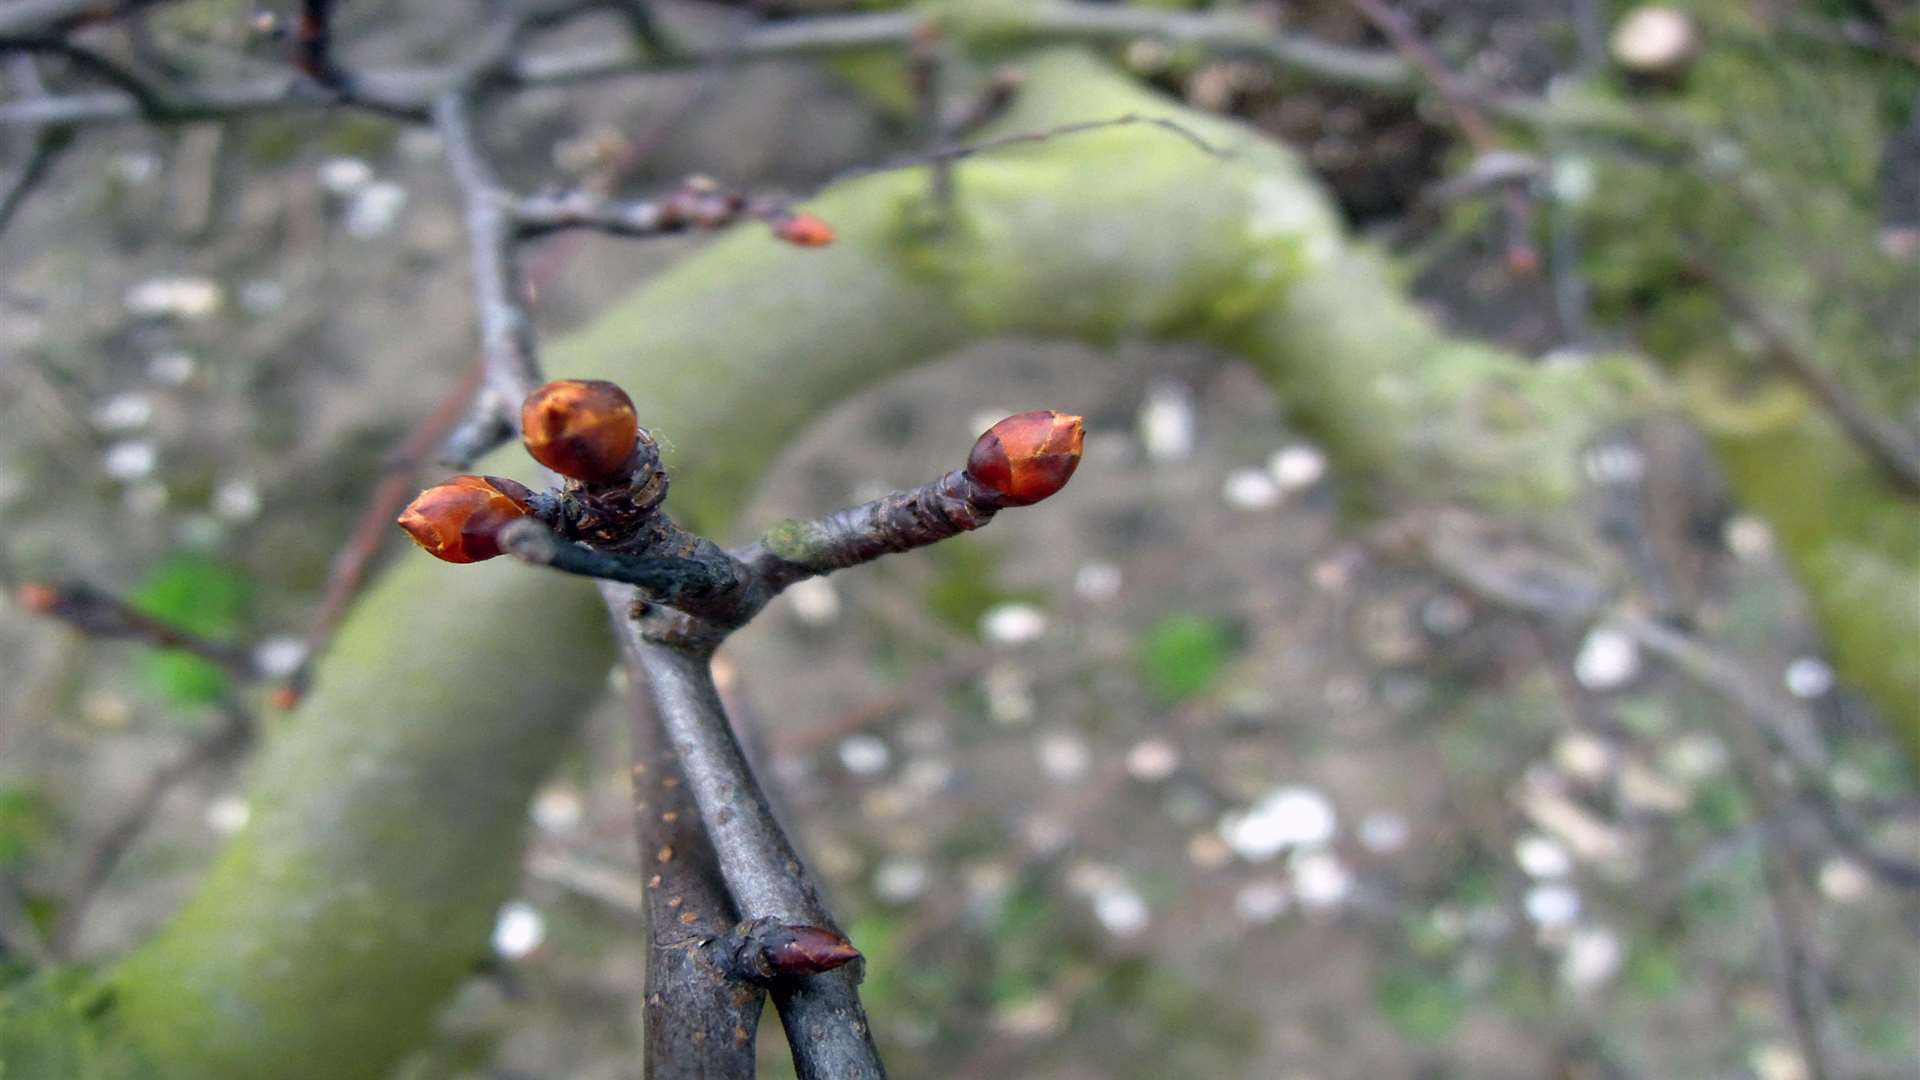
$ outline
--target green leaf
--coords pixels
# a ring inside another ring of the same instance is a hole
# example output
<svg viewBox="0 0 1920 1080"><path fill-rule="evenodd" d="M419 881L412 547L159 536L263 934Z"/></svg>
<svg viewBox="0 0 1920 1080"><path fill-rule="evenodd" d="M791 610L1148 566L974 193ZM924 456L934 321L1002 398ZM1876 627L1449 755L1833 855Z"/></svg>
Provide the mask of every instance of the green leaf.
<svg viewBox="0 0 1920 1080"><path fill-rule="evenodd" d="M240 630L251 589L250 580L227 565L199 556L174 556L163 562L150 573L129 599L141 611L213 640L231 638ZM155 650L142 659L141 673L148 685L169 701L184 704L202 704L216 700L227 690L228 677L217 665L186 654Z"/></svg>
<svg viewBox="0 0 1920 1080"><path fill-rule="evenodd" d="M1445 1039L1465 1016L1466 1004L1462 994L1452 981L1417 970L1402 968L1389 972L1376 986L1376 1002L1383 1016L1397 1029L1409 1037L1420 1041L1435 1042Z"/></svg>
<svg viewBox="0 0 1920 1080"><path fill-rule="evenodd" d="M1212 689L1227 663L1234 648L1234 637L1224 625L1203 616L1189 613L1166 616L1153 627L1141 645L1139 659L1143 677L1154 696L1165 705L1199 696Z"/></svg>

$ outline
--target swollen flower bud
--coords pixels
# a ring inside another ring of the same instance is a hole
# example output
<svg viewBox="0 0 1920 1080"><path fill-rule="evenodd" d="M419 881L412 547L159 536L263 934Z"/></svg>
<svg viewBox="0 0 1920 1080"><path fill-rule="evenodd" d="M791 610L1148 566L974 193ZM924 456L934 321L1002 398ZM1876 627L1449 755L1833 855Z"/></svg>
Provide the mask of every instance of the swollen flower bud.
<svg viewBox="0 0 1920 1080"><path fill-rule="evenodd" d="M966 471L976 482L1002 496L1011 505L1027 505L1041 501L1063 488L1077 467L1082 453L1084 430L1082 417L1042 410L1016 414L997 423L979 438L969 454Z"/></svg>
<svg viewBox="0 0 1920 1080"><path fill-rule="evenodd" d="M462 563L482 561L502 554L497 535L506 524L530 514L531 490L513 480L491 476L461 475L423 491L401 514L397 523L427 552L447 562Z"/></svg>
<svg viewBox="0 0 1920 1080"><path fill-rule="evenodd" d="M810 213L801 212L782 216L773 225L775 236L784 242L801 247L819 247L831 244L835 238L834 230L826 221Z"/></svg>
<svg viewBox="0 0 1920 1080"><path fill-rule="evenodd" d="M596 380L557 380L538 388L524 401L521 415L524 445L533 458L557 472L577 480L593 482L613 479L629 469L639 433L635 408L627 394L613 383Z"/></svg>
<svg viewBox="0 0 1920 1080"><path fill-rule="evenodd" d="M807 925L770 927L762 936L761 956L772 974L785 976L815 974L833 970L861 957L860 952L843 936L833 930Z"/></svg>

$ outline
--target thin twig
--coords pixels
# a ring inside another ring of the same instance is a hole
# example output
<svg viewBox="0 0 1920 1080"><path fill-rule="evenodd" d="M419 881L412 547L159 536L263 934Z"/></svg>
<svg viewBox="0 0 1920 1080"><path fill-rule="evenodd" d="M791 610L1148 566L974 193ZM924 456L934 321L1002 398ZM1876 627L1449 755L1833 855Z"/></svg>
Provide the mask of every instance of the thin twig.
<svg viewBox="0 0 1920 1080"><path fill-rule="evenodd" d="M27 158L0 189L0 232L4 232L28 197L45 181L62 155L73 143L72 131L62 128L47 128L35 134Z"/></svg>
<svg viewBox="0 0 1920 1080"><path fill-rule="evenodd" d="M28 583L17 587L17 595L22 605L33 612L61 620L88 637L135 641L156 648L187 653L215 665L239 682L248 682L262 675L248 647L212 640L141 611L129 603L85 583L71 582L58 584Z"/></svg>
<svg viewBox="0 0 1920 1080"><path fill-rule="evenodd" d="M1771 362L1814 400L1899 493L1908 498L1920 498L1920 437L1870 410L1817 361L1792 330L1739 287L1704 256L1691 257L1689 267L1707 284L1727 309L1760 340Z"/></svg>

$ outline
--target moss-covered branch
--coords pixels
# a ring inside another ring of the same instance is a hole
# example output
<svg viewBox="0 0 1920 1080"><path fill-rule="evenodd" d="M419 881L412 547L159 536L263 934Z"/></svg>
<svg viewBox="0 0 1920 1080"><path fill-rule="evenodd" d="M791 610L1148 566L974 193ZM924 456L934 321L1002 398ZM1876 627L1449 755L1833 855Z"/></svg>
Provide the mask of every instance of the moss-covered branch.
<svg viewBox="0 0 1920 1080"><path fill-rule="evenodd" d="M1438 492L1552 521L1577 488L1576 449L1600 428L1658 403L1650 376L1626 360L1541 368L1488 348L1444 338L1417 313L1382 264L1343 237L1328 201L1287 152L1239 128L1166 102L1080 52L1028 56L1029 79L1000 133L1133 113L1173 116L1235 154L1223 163L1151 128L1121 128L1019 148L971 162L958 172L956 217L936 223L919 174L880 174L837 187L813 204L841 238L825 252L800 252L747 230L713 244L547 355L555 376L615 378L632 391L644 420L676 448L673 511L707 530L721 529L774 456L812 419L849 394L981 335L1048 335L1102 341L1147 337L1209 340L1257 360L1297 418L1328 441L1357 485L1376 496ZM425 1033L438 1004L479 957L494 910L513 881L524 802L600 686L610 651L591 588L507 564L463 569L404 557L344 625L307 704L265 751L254 785L254 818L174 923L110 974L108 1020L167 1075L205 1078L379 1077ZM482 463L483 472L527 472L515 453ZM1911 579L1912 565L1887 553L1887 573Z"/></svg>

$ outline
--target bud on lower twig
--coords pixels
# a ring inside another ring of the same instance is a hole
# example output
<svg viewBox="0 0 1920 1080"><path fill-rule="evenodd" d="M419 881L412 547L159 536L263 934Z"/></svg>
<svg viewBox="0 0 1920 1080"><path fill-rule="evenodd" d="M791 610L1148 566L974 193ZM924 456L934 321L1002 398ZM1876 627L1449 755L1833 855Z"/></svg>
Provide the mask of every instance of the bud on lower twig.
<svg viewBox="0 0 1920 1080"><path fill-rule="evenodd" d="M773 222L773 230L777 238L787 243L801 247L819 247L831 244L835 238L834 229L823 219L810 213L798 212L782 216Z"/></svg>
<svg viewBox="0 0 1920 1080"><path fill-rule="evenodd" d="M567 477L589 482L611 480L628 470L639 435L636 410L629 396L613 383L596 380L557 380L535 390L524 402L521 415L524 445L533 458Z"/></svg>
<svg viewBox="0 0 1920 1080"><path fill-rule="evenodd" d="M1017 414L1000 421L979 438L969 454L966 471L976 482L1002 496L1011 505L1029 505L1047 498L1065 486L1078 465L1082 452L1084 429L1082 417L1043 410Z"/></svg>
<svg viewBox="0 0 1920 1080"><path fill-rule="evenodd" d="M424 491L401 513L397 523L426 551L447 562L464 563L482 561L502 554L497 535L504 525L528 515L532 491L513 480L491 476L460 475Z"/></svg>

